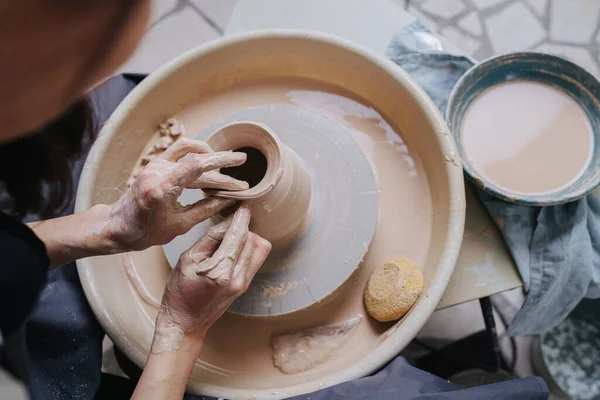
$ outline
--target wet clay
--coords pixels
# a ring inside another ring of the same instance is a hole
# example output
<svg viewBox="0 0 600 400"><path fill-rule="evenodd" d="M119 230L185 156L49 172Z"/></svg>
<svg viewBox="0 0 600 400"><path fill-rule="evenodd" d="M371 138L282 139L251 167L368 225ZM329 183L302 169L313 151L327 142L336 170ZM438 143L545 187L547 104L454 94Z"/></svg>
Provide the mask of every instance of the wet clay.
<svg viewBox="0 0 600 400"><path fill-rule="evenodd" d="M153 342L151 347L151 351L153 354L168 353L176 353L180 348L181 343L185 335L183 331L178 327L172 324L163 326L157 325L155 331Z"/></svg>
<svg viewBox="0 0 600 400"><path fill-rule="evenodd" d="M495 185L515 193L530 194L552 193L566 187L581 175L589 163L592 155L593 141L591 126L585 112L570 96L544 84L525 81L514 81L501 84L484 91L469 107L462 123L461 138L465 153L475 169L485 178Z"/></svg>
<svg viewBox="0 0 600 400"><path fill-rule="evenodd" d="M237 85L198 100L175 116L185 127L186 135L193 137L199 132L235 112L254 106L276 104L290 104L312 111L343 126L360 146L371 164L379 185L379 219L375 235L361 265L343 285L329 297L320 302L291 314L274 317L251 317L227 312L208 332L193 378L240 387L269 388L268 380L260 378L284 373L273 364L272 339L286 332L300 332L313 327L321 327L352 319L357 315L367 315L363 299L364 290L373 271L387 260L401 254L421 266L426 264L431 237L433 208L427 179L420 160L394 127L374 108L348 91L316 81L292 78L278 78ZM299 384L345 368L368 354L384 339L383 334L391 325L367 317L358 325L340 348L318 365L299 374L285 374L286 385ZM155 298L160 298L170 267L161 248L155 248L132 254L132 263L147 291ZM156 317L157 310L140 298L140 303L151 320ZM327 272L327 260L322 261L323 274ZM344 207L344 198L339 198L339 207ZM347 218L352 218L351 209Z"/></svg>
<svg viewBox="0 0 600 400"><path fill-rule="evenodd" d="M401 318L410 310L417 300L423 288L424 282L423 276L416 265L406 258L395 258L386 261L373 273L365 290L364 296L366 308L370 316L381 322L393 321Z"/></svg>
<svg viewBox="0 0 600 400"><path fill-rule="evenodd" d="M288 374L299 373L315 367L330 357L338 350L345 345L351 335L362 320L364 316L360 315L351 319L334 324L307 329L300 332L290 333L283 335L274 337L272 341L273 349L273 362L281 371Z"/></svg>
<svg viewBox="0 0 600 400"><path fill-rule="evenodd" d="M311 183L309 174L301 159L295 154L293 150L282 144L276 134L267 126L257 121L236 121L218 129L207 138L203 138L214 151L228 151L236 149L251 149L250 153L252 159L235 169L223 169L224 173L243 175L254 182L249 189L238 191L215 190L208 192L215 196L240 200L252 200L252 220L250 226L252 231L270 242L273 250L285 247L303 233L310 222L311 216ZM253 166L258 168L253 171Z"/></svg>

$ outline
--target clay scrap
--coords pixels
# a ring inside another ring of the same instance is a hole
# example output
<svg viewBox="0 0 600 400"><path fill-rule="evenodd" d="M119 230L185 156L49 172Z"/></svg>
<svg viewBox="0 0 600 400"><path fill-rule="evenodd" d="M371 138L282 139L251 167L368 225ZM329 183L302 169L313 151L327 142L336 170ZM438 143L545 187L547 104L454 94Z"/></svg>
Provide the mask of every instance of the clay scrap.
<svg viewBox="0 0 600 400"><path fill-rule="evenodd" d="M141 170L145 166L157 156L163 152L185 133L184 125L174 118L169 118L159 125L155 133L160 137L144 154L140 160L127 184L127 187L131 186L134 181Z"/></svg>
<svg viewBox="0 0 600 400"><path fill-rule="evenodd" d="M311 328L303 331L277 336L272 339L274 365L284 373L289 374L299 373L315 367L330 357L340 349L344 345L363 319L360 314L352 318L338 323Z"/></svg>

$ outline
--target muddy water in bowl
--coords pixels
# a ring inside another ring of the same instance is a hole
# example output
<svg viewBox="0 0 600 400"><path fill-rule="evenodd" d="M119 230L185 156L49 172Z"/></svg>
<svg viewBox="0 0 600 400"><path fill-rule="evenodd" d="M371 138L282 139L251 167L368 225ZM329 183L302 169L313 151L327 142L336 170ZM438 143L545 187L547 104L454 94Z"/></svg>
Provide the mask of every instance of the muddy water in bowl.
<svg viewBox="0 0 600 400"><path fill-rule="evenodd" d="M600 141L600 81L583 68L564 58L538 52L521 52L496 56L474 66L461 77L452 90L446 110L446 118L457 144L465 172L479 188L505 201L532 206L544 206L562 204L581 198L600 184L600 153L595 144Z"/></svg>
<svg viewBox="0 0 600 400"><path fill-rule="evenodd" d="M593 137L591 125L583 109L568 95L547 85L531 81L517 80L489 88L477 97L469 107L462 122L461 139L464 150L473 166L485 178L497 186L515 193L528 194L540 194L558 191L566 187L581 176L591 160L593 144Z"/></svg>

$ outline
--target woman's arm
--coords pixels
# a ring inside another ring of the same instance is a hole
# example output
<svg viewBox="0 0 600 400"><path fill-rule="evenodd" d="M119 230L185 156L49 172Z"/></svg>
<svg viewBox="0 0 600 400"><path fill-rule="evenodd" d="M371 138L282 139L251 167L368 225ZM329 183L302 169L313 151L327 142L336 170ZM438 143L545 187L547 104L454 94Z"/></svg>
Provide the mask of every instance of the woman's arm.
<svg viewBox="0 0 600 400"><path fill-rule="evenodd" d="M200 353L204 339L208 330L214 323L247 288L258 270L263 264L271 249L269 242L248 231L250 216L250 207L248 203L243 203L233 216L214 226L188 250L182 254L176 266L169 275L156 323L154 336L148 360L132 398L148 400L181 399L194 364Z"/></svg>
<svg viewBox="0 0 600 400"><path fill-rule="evenodd" d="M51 261L52 269L71 261L90 256L113 254L133 250L142 250L154 245L160 245L170 242L173 238L186 232L199 223L235 204L232 199L208 198L187 206L180 205L177 200L184 188L197 189L210 188L230 190L245 190L249 184L219 173L220 168L241 165L246 161L246 154L237 152L212 152L205 143L185 138L181 138L144 168L120 199L112 205L97 205L86 211L65 217L31 223L30 227L45 244ZM177 161L189 154L185 161Z"/></svg>
<svg viewBox="0 0 600 400"><path fill-rule="evenodd" d="M51 268L55 268L75 260L91 256L103 255L125 251L107 232L101 231L106 222L111 209L110 205L97 205L85 211L69 216L48 220L35 222L27 224L44 243L51 262Z"/></svg>
<svg viewBox="0 0 600 400"><path fill-rule="evenodd" d="M140 399L149 400L154 399L167 400L182 399L184 394L187 382L196 361L200 353L203 343L203 338L185 337L180 341L178 352L163 352L158 354L150 353L142 375L137 385L132 399Z"/></svg>

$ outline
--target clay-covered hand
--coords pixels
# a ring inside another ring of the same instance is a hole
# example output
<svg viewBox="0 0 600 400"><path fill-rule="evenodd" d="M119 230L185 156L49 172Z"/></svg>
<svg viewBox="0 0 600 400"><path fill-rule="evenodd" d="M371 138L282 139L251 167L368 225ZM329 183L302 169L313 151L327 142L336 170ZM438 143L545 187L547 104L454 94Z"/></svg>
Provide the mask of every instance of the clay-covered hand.
<svg viewBox="0 0 600 400"><path fill-rule="evenodd" d="M250 211L250 204L244 201L233 215L213 227L189 249L183 253L168 279L157 321L155 336L152 348L153 353L169 350L169 344L173 344L173 337L190 334L202 339L210 326L226 311L236 298L246 291L250 283L270 252L271 246L268 241L249 231Z"/></svg>
<svg viewBox="0 0 600 400"><path fill-rule="evenodd" d="M248 188L248 184L217 172L221 168L242 165L246 160L246 154L239 152L213 152L206 143L186 138L181 138L150 162L139 174L123 196L116 202L109 214L108 222L103 229L103 234L108 235L119 248L114 251L142 250L151 246L164 244L189 230L194 226L236 203L232 200L213 197L208 197L190 205L182 206L177 200L184 189L195 189L212 188L230 190L243 190Z"/></svg>

